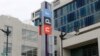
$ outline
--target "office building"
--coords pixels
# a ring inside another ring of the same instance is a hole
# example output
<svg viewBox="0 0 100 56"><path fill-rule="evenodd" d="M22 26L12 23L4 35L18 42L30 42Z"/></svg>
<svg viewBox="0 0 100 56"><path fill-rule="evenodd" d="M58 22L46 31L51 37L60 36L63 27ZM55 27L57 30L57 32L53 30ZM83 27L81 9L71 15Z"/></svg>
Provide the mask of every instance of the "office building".
<svg viewBox="0 0 100 56"><path fill-rule="evenodd" d="M52 3L53 17L52 19L54 20L53 24L54 22L54 29L56 30L52 32L54 32L55 40L54 39L55 43L54 41L55 45L55 56L62 56L62 52L61 49L62 47L63 49L63 56L100 56L100 33L99 35L100 31L100 5L99 7L100 3L100 0L56 0ZM33 18L32 19L38 27L39 23L38 17L40 15L40 10L36 11L38 13L35 13L35 14L39 15L37 16L36 16ZM64 38L63 42L63 46L61 47L61 40L59 36L61 33L62 32L66 32L67 34ZM33 16L34 14L33 12Z"/></svg>
<svg viewBox="0 0 100 56"><path fill-rule="evenodd" d="M38 38L37 27L36 27L32 25L28 25L23 23L16 18L9 16L1 15L0 18L0 29L2 29L6 30L7 27L9 27L9 29L11 32L11 33L8 37L8 56L38 56ZM6 52L6 37L7 37L1 30L0 33L0 56L5 56Z"/></svg>
<svg viewBox="0 0 100 56"><path fill-rule="evenodd" d="M36 10L38 11L32 12L31 19L32 17L31 21L32 19L32 23L33 21L35 26L39 26L39 24L40 20L39 22L40 17L41 9Z"/></svg>
<svg viewBox="0 0 100 56"><path fill-rule="evenodd" d="M99 35L100 31L100 0L73 0L69 2L66 1L68 0L56 0L53 2L53 6L54 18L53 16L54 22L54 26L55 30L62 31L62 32L66 32L68 34L64 37L63 44L63 56L100 56L100 33ZM58 36L56 37L59 37L60 33L56 34L58 33L54 34ZM56 53L59 54L59 53L60 52Z"/></svg>

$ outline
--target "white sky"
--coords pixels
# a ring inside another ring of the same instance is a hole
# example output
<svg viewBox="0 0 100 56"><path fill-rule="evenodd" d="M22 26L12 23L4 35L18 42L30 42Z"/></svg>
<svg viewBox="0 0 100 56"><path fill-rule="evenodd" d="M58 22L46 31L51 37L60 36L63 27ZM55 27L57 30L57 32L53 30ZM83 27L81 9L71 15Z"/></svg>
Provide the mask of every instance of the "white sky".
<svg viewBox="0 0 100 56"><path fill-rule="evenodd" d="M36 10L40 8L41 4L41 2L46 1L51 2L54 0L0 0L0 15L9 15L17 18L21 20L22 21L26 20L31 19L31 13Z"/></svg>

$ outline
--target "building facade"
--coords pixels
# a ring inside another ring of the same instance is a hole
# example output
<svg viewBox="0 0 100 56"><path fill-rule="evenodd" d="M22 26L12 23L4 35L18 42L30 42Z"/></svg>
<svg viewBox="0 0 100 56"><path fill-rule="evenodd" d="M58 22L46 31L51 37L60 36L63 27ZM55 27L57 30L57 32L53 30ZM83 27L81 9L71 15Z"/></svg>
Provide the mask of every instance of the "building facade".
<svg viewBox="0 0 100 56"><path fill-rule="evenodd" d="M40 52L39 50L40 55L38 56L49 56L47 55L52 56L54 56L55 49L54 48L54 38L53 31L54 29L52 28L54 28L52 23L53 19L52 21L52 15L51 4L45 1L42 3L41 4L41 9L37 10L36 12L32 13L32 21L34 22L35 26L38 26L39 30L39 35L40 39L39 37L40 49L39 47ZM47 30L47 31L45 30L46 28ZM33 15L34 15L34 16L33 17ZM50 31L48 31L48 30L49 30Z"/></svg>
<svg viewBox="0 0 100 56"><path fill-rule="evenodd" d="M2 29L6 30L7 27L9 27L9 28L11 32L11 33L8 37L8 56L38 56L38 47L37 49L38 45L38 38L37 27L33 27L32 25L28 25L21 22L16 18L9 16L2 15L1 17L0 15L0 29ZM5 56L6 52L5 54L6 50L6 37L7 37L1 30L0 33L0 56Z"/></svg>
<svg viewBox="0 0 100 56"><path fill-rule="evenodd" d="M55 28L57 30L59 30L67 32L71 32L75 30L75 28L79 27L78 28L80 29L91 25L96 23L100 22L99 16L100 14L99 12L100 8L99 10L100 6L99 8L100 1L96 0L81 0L83 1L79 0L75 0L71 2L61 6L61 7L54 9L54 14Z"/></svg>
<svg viewBox="0 0 100 56"><path fill-rule="evenodd" d="M62 47L63 49L63 56L100 56L100 33L99 35L100 31L100 5L99 7L100 3L100 0L55 0L52 4L53 20L54 29L56 29L53 32L53 33L55 37L54 38L55 50L54 54L55 52L55 56L62 56L62 52L61 49ZM66 32L67 34L64 38L63 42L63 46L61 47L61 40L59 36L61 33L62 32ZM36 16L33 18L32 19L35 23L36 25L40 25L39 24L38 16ZM39 12L38 15L40 14Z"/></svg>
<svg viewBox="0 0 100 56"><path fill-rule="evenodd" d="M32 17L31 21L32 19L32 23L33 21L35 26L39 26L40 19L39 21L40 17L41 9L38 10L34 12L33 12L31 16Z"/></svg>
<svg viewBox="0 0 100 56"><path fill-rule="evenodd" d="M73 0L69 2L66 0L67 1L63 0L57 0L53 2L53 9L54 15L53 20L54 18L54 29L58 31L66 32L68 34L64 37L63 44L63 56L100 56L100 34L99 36L100 30L100 5L99 7L100 3L100 0ZM59 37L60 33L57 34L56 32L55 36L58 37ZM60 54L62 54L61 51L62 50L57 50L60 51ZM58 40L59 42L57 43L61 42L59 38ZM60 44L57 45L61 46ZM57 53L59 54L59 52Z"/></svg>

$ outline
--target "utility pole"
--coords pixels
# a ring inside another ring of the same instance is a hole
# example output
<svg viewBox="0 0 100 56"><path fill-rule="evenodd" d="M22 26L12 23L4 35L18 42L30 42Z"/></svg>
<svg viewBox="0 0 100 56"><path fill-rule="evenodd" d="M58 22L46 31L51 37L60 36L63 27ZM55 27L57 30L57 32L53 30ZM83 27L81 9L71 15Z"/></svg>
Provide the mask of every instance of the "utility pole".
<svg viewBox="0 0 100 56"><path fill-rule="evenodd" d="M61 32L61 34L59 36L61 40L61 56L63 56L63 44L64 36L68 34L64 32Z"/></svg>
<svg viewBox="0 0 100 56"><path fill-rule="evenodd" d="M0 29L1 31L5 33L7 37L6 40L6 56L8 56L8 36L10 35L11 31L10 32L9 28L8 26L6 30Z"/></svg>

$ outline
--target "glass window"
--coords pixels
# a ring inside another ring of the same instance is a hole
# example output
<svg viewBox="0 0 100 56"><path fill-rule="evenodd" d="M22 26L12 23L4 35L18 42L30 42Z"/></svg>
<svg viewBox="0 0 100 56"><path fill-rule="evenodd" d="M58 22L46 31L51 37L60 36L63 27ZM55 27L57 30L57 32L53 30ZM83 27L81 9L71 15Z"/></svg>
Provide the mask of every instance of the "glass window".
<svg viewBox="0 0 100 56"><path fill-rule="evenodd" d="M67 9L68 14L70 11L70 5L66 5L68 6L66 7Z"/></svg>
<svg viewBox="0 0 100 56"><path fill-rule="evenodd" d="M61 15L61 9L57 9L57 16L60 17Z"/></svg>
<svg viewBox="0 0 100 56"><path fill-rule="evenodd" d="M62 8L61 9L60 15L63 15L63 11L64 12Z"/></svg>
<svg viewBox="0 0 100 56"><path fill-rule="evenodd" d="M73 8L74 11L76 8L76 2L73 2L73 6L72 4Z"/></svg>
<svg viewBox="0 0 100 56"><path fill-rule="evenodd" d="M94 4L91 4L86 7L87 11L87 15L89 15L93 13L94 13Z"/></svg>
<svg viewBox="0 0 100 56"><path fill-rule="evenodd" d="M55 51L55 56L57 56L57 51Z"/></svg>
<svg viewBox="0 0 100 56"><path fill-rule="evenodd" d="M84 7L80 9L80 16L82 17L86 16L86 8Z"/></svg>
<svg viewBox="0 0 100 56"><path fill-rule="evenodd" d="M67 16L64 16L64 21L63 21L65 25L67 22Z"/></svg>
<svg viewBox="0 0 100 56"><path fill-rule="evenodd" d="M69 4L69 9L71 12L73 8L72 4L73 3Z"/></svg>
<svg viewBox="0 0 100 56"><path fill-rule="evenodd" d="M58 28L58 31L61 31L61 28Z"/></svg>
<svg viewBox="0 0 100 56"><path fill-rule="evenodd" d="M35 16L39 16L40 14L40 10L39 10L35 12Z"/></svg>
<svg viewBox="0 0 100 56"><path fill-rule="evenodd" d="M63 7L63 13L65 14L70 12L76 9L76 3L74 2L69 4L68 4Z"/></svg>
<svg viewBox="0 0 100 56"><path fill-rule="evenodd" d="M79 48L71 49L71 56L99 56L98 53L98 47L97 43L93 43L95 44L92 44L80 47Z"/></svg>
<svg viewBox="0 0 100 56"><path fill-rule="evenodd" d="M38 33L37 32L25 29L22 29L22 39L25 40L35 42L37 42L38 38L36 37L38 37Z"/></svg>
<svg viewBox="0 0 100 56"><path fill-rule="evenodd" d="M61 29L62 32L66 32L66 26L62 26Z"/></svg>
<svg viewBox="0 0 100 56"><path fill-rule="evenodd" d="M85 3L88 4L93 2L97 0L85 0Z"/></svg>
<svg viewBox="0 0 100 56"><path fill-rule="evenodd" d="M78 9L76 12L76 17L78 20L80 16L79 11Z"/></svg>
<svg viewBox="0 0 100 56"><path fill-rule="evenodd" d="M74 30L76 30L80 28L80 25L79 21L75 21L74 24Z"/></svg>
<svg viewBox="0 0 100 56"><path fill-rule="evenodd" d="M57 42L57 36L54 36L54 43L56 46Z"/></svg>
<svg viewBox="0 0 100 56"><path fill-rule="evenodd" d="M85 26L88 26L93 24L94 22L94 16L88 16L90 17L86 17L84 20L85 22Z"/></svg>
<svg viewBox="0 0 100 56"><path fill-rule="evenodd" d="M54 13L54 18L57 18L57 10L55 10Z"/></svg>
<svg viewBox="0 0 100 56"><path fill-rule="evenodd" d="M64 17L61 17L59 23L60 21L60 25L62 25L66 24L67 19L65 15Z"/></svg>
<svg viewBox="0 0 100 56"><path fill-rule="evenodd" d="M75 20L76 18L75 12L73 12L67 15L67 21L70 22Z"/></svg>
<svg viewBox="0 0 100 56"><path fill-rule="evenodd" d="M55 20L55 28L59 27L58 26L58 20Z"/></svg>
<svg viewBox="0 0 100 56"><path fill-rule="evenodd" d="M88 4L89 4L89 0L85 0L85 3Z"/></svg>
<svg viewBox="0 0 100 56"><path fill-rule="evenodd" d="M34 47L22 45L21 50L22 48L21 52L22 50L21 55L22 56L37 56L37 49Z"/></svg>
<svg viewBox="0 0 100 56"><path fill-rule="evenodd" d="M58 26L62 26L62 21L63 21L60 17L58 20Z"/></svg>
<svg viewBox="0 0 100 56"><path fill-rule="evenodd" d="M70 4L69 3L70 9L70 11L72 11L76 9L76 3L74 2Z"/></svg>
<svg viewBox="0 0 100 56"><path fill-rule="evenodd" d="M74 2L67 5L68 6L68 10L71 11L73 11L75 8L75 3Z"/></svg>
<svg viewBox="0 0 100 56"><path fill-rule="evenodd" d="M91 14L90 10L90 6L89 4L86 8L86 11L89 16Z"/></svg>
<svg viewBox="0 0 100 56"><path fill-rule="evenodd" d="M61 24L62 26L64 23L64 18L62 16L60 20Z"/></svg>
<svg viewBox="0 0 100 56"><path fill-rule="evenodd" d="M96 14L95 14L94 18L95 16L95 23L100 22L100 12Z"/></svg>
<svg viewBox="0 0 100 56"><path fill-rule="evenodd" d="M98 2L95 2L95 10L98 11L100 10L100 1L96 1Z"/></svg>
<svg viewBox="0 0 100 56"><path fill-rule="evenodd" d="M74 28L73 25L74 24L68 24L67 27L67 32L72 32Z"/></svg>
<svg viewBox="0 0 100 56"><path fill-rule="evenodd" d="M53 56L53 54L51 53L49 53L49 56Z"/></svg>
<svg viewBox="0 0 100 56"><path fill-rule="evenodd" d="M35 22L35 26L38 26L39 24L39 19L36 19Z"/></svg>
<svg viewBox="0 0 100 56"><path fill-rule="evenodd" d="M95 8L94 10L94 4L90 4L90 12L93 13L94 13Z"/></svg>
<svg viewBox="0 0 100 56"><path fill-rule="evenodd" d="M85 0L76 0L76 2L77 8L82 7L84 4L85 6Z"/></svg>
<svg viewBox="0 0 100 56"><path fill-rule="evenodd" d="M84 26L84 20L82 18L80 21L80 28L83 28Z"/></svg>
<svg viewBox="0 0 100 56"><path fill-rule="evenodd" d="M64 6L63 9L63 14L67 14L67 8L66 7L68 6Z"/></svg>
<svg viewBox="0 0 100 56"><path fill-rule="evenodd" d="M89 3L95 2L97 0L89 0Z"/></svg>
<svg viewBox="0 0 100 56"><path fill-rule="evenodd" d="M32 18L34 18L34 13L32 13Z"/></svg>

